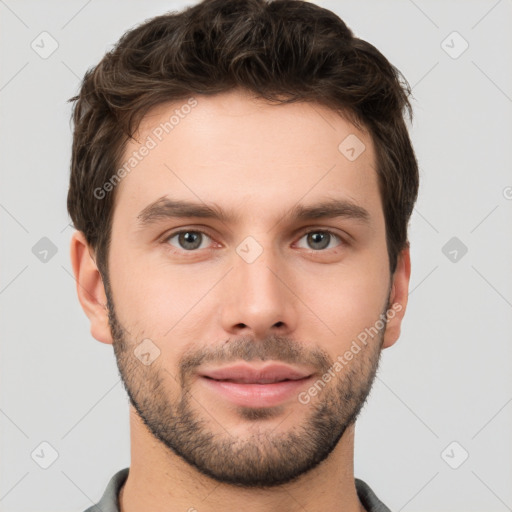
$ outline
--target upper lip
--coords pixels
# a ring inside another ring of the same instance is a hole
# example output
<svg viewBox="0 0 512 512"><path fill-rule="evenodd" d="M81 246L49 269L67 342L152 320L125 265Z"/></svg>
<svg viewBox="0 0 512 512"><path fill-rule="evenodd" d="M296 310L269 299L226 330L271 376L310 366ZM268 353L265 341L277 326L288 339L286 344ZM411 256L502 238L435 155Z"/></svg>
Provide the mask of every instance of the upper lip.
<svg viewBox="0 0 512 512"><path fill-rule="evenodd" d="M261 367L257 367L246 364L237 364L230 366L203 370L199 375L217 380L224 380L242 383L264 384L288 380L298 380L310 377L312 373L283 364L272 363Z"/></svg>

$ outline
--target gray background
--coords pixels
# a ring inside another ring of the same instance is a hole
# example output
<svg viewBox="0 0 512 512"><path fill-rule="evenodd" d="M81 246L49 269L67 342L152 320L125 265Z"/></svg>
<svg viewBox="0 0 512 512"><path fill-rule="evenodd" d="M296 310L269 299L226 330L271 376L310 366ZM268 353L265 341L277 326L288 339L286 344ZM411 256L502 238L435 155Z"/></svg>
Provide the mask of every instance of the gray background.
<svg viewBox="0 0 512 512"><path fill-rule="evenodd" d="M413 87L415 118L411 133L421 167L421 193L410 225L412 272L409 303L399 343L383 352L380 371L368 403L358 422L355 452L355 475L364 479L393 511L474 511L499 512L512 509L512 324L512 188L511 157L512 69L511 1L400 1L326 1L317 3L337 12L357 35L375 44L405 75ZM168 10L180 9L189 2L82 1L52 2L0 0L1 73L0 78L1 125L0 258L1 355L0 360L0 508L1 512L80 512L98 500L112 474L129 464L128 402L118 375L111 347L91 338L88 322L77 301L69 258L69 242L72 232L65 207L71 143L70 105L65 101L77 92L80 78L129 27ZM41 442L49 443L59 456L46 470L39 466L51 462L51 448ZM52 38L59 46L49 57L40 53L51 50Z"/></svg>

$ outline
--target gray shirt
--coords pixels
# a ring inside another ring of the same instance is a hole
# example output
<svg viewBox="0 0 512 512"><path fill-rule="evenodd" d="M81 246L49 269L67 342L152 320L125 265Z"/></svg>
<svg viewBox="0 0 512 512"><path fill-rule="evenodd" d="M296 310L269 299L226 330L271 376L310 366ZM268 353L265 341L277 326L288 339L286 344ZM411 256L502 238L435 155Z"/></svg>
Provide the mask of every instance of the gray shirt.
<svg viewBox="0 0 512 512"><path fill-rule="evenodd" d="M119 512L118 495L120 489L127 478L129 472L129 468L124 468L116 473L109 482L100 501L86 510L85 512ZM368 485L362 480L356 478L355 483L358 496L362 504L368 512L390 512L389 508L384 505L377 497Z"/></svg>

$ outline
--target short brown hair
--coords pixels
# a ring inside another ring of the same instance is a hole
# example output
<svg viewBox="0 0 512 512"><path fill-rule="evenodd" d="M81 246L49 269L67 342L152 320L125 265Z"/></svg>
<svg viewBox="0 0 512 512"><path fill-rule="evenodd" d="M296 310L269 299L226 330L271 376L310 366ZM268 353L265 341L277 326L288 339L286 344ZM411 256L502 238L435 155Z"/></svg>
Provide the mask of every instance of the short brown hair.
<svg viewBox="0 0 512 512"><path fill-rule="evenodd" d="M83 232L88 243L95 250L99 271L106 277L115 190L98 200L94 192L112 178L122 160L127 141L132 138L148 109L165 102L182 100L193 95L210 95L243 88L266 100L284 103L301 101L322 104L340 113L360 128L368 130L375 145L380 193L385 217L387 247L391 274L395 271L399 252L408 246L407 227L417 197L419 182L418 166L404 118L406 111L412 121L411 88L401 73L371 44L356 37L337 15L312 3L298 0L205 0L178 13L172 12L151 19L124 34L113 49L107 53L97 65L86 72L79 93L72 98L74 127L70 183L67 206L75 228Z"/></svg>

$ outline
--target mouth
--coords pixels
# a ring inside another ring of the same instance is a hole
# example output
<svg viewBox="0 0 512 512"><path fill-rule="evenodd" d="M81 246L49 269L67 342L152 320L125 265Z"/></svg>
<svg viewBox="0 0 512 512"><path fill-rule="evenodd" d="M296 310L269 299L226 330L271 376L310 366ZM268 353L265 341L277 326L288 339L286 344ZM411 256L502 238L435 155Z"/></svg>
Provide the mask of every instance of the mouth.
<svg viewBox="0 0 512 512"><path fill-rule="evenodd" d="M214 391L218 398L226 399L233 404L248 407L269 407L276 406L295 396L304 385L312 379L313 372L307 369L297 368L282 364L271 363L260 367L247 364L239 364L227 367L205 369L200 373L201 381L210 391Z"/></svg>
<svg viewBox="0 0 512 512"><path fill-rule="evenodd" d="M284 379L262 378L253 378L249 377L245 378L231 379L217 379L207 376L203 377L220 382L229 382L241 384L262 384L260 385L291 381L302 380L301 378L294 379L290 379L286 378Z"/></svg>
<svg viewBox="0 0 512 512"><path fill-rule="evenodd" d="M260 367L241 363L235 365L225 367L205 369L200 373L203 377L219 381L233 382L243 384L269 384L277 382L300 380L310 376L313 372L279 363L271 363Z"/></svg>

